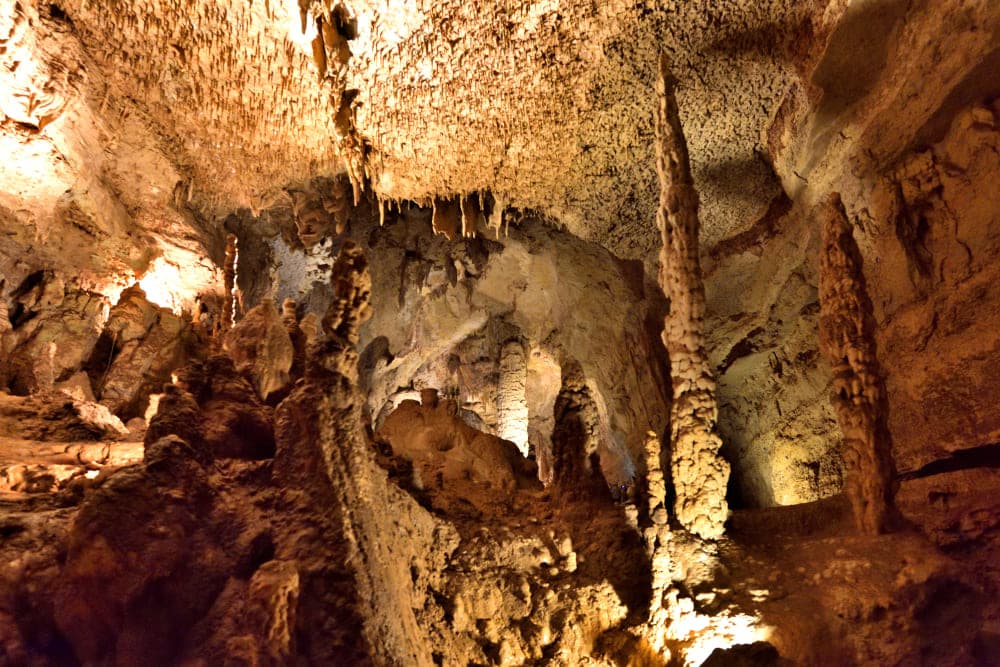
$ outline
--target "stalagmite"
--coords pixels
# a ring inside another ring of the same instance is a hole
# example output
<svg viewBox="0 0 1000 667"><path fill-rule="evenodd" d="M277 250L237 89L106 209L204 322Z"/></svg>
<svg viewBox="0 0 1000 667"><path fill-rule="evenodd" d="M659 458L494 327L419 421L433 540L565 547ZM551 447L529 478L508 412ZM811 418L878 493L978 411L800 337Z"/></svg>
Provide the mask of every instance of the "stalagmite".
<svg viewBox="0 0 1000 667"><path fill-rule="evenodd" d="M698 252L698 196L692 180L686 143L682 131L667 58L664 54L660 60L657 87L659 104L656 115L656 164L661 186L657 222L663 244L660 256L660 284L670 303L670 311L665 321L663 339L670 358L673 399L671 414L671 470L676 493L675 512L681 525L702 538L715 539L722 535L728 512L726 494L729 466L719 455L721 440L715 431L717 412L714 378L705 349L703 327L705 300Z"/></svg>
<svg viewBox="0 0 1000 667"><path fill-rule="evenodd" d="M553 409L554 427L552 437L552 483L560 492L570 494L593 494L606 484L599 470L598 439L595 434L598 428L599 418L593 395L580 364L569 359L561 368L562 384Z"/></svg>
<svg viewBox="0 0 1000 667"><path fill-rule="evenodd" d="M506 343L501 350L497 401L499 429L498 436L514 443L525 456L528 452L528 406L526 397L527 369L524 347L520 341L515 339Z"/></svg>
<svg viewBox="0 0 1000 667"><path fill-rule="evenodd" d="M670 607L676 597L671 576L671 558L669 550L670 529L666 503L666 485L661 462L661 444L659 436L654 432L648 432L645 443L646 486L649 514L652 524L644 529L645 546L650 557L652 575L649 626L648 636L651 644L657 651L665 652L666 629L670 621Z"/></svg>
<svg viewBox="0 0 1000 667"><path fill-rule="evenodd" d="M820 263L819 286L820 305L819 346L830 362L834 376L834 390L831 398L844 436L843 456L847 469L845 489L852 506L858 530L867 534L878 534L888 530L895 515L894 498L897 485L887 422L886 395L876 356L874 337L875 323L864 277L862 259L839 194L833 192L821 207L823 243Z"/></svg>
<svg viewBox="0 0 1000 667"><path fill-rule="evenodd" d="M293 346L293 359L290 374L293 379L300 377L304 370L306 345L306 337L300 326L297 313L297 304L294 299L286 298L282 304L282 320Z"/></svg>
<svg viewBox="0 0 1000 667"><path fill-rule="evenodd" d="M236 268L238 259L237 238L235 234L228 234L226 239L225 258L223 270L225 296L224 311L220 324L223 334L235 324L236 312Z"/></svg>

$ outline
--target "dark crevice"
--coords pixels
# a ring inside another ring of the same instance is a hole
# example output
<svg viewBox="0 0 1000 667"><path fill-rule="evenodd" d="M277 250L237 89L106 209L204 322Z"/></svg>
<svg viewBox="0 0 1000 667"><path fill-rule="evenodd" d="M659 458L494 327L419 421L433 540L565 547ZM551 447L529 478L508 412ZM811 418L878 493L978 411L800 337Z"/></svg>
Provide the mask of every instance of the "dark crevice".
<svg viewBox="0 0 1000 667"><path fill-rule="evenodd" d="M957 471L979 468L1000 468L1000 443L991 444L954 452L949 458L933 461L916 470L900 473L897 479L904 481Z"/></svg>
<svg viewBox="0 0 1000 667"><path fill-rule="evenodd" d="M759 336L764 333L763 327L757 327L752 330L742 339L732 347L730 351L720 365L717 372L721 377L735 361L739 359L750 355L757 351L761 343Z"/></svg>

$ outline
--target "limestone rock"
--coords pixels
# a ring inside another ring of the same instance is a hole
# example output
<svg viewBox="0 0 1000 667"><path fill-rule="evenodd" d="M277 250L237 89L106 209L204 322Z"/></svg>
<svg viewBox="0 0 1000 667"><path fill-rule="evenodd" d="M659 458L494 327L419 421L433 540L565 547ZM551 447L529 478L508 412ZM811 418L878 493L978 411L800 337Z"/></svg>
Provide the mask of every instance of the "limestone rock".
<svg viewBox="0 0 1000 667"><path fill-rule="evenodd" d="M674 90L675 82L665 54L661 54L657 84L659 100L656 115L657 154L656 163L661 187L657 221L663 244L660 256L660 284L671 303L663 334L663 340L670 358L673 393L670 422L671 468L675 495L675 513L683 526L703 538L716 539L722 535L728 514L726 492L730 466L719 454L722 443L716 431L717 409L714 378L705 347L704 331L705 299L698 247L699 234L698 199L691 175L687 148L678 113Z"/></svg>
<svg viewBox="0 0 1000 667"><path fill-rule="evenodd" d="M84 440L112 440L121 438L128 432L121 420L114 416L102 405L74 400L61 393L37 395L29 397L11 396L0 392L0 436L19 439L64 442Z"/></svg>
<svg viewBox="0 0 1000 667"><path fill-rule="evenodd" d="M272 301L266 301L254 308L227 333L224 340L224 347L234 360L237 370L249 377L261 400L265 401L286 387L290 379L289 372L292 366L294 351L291 339L281 317Z"/></svg>
<svg viewBox="0 0 1000 667"><path fill-rule="evenodd" d="M90 357L88 370L101 403L126 420L144 414L148 405L149 395L156 392L170 379L172 372L190 358L195 342L194 335L188 323L168 310L150 302L142 288L136 285L125 290L117 304L112 308L106 325Z"/></svg>
<svg viewBox="0 0 1000 667"><path fill-rule="evenodd" d="M873 534L887 530L895 517L893 498L897 487L890 435L886 421L887 408L884 385L876 357L872 306L867 291L861 257L839 195L832 194L822 210L823 238L820 278L820 348L828 357L834 373L833 401L844 436L844 456L847 467L846 492L853 506L858 529Z"/></svg>
<svg viewBox="0 0 1000 667"><path fill-rule="evenodd" d="M79 661L94 661L112 658L122 661L152 660L163 663L171 658L180 648L168 638L174 633L183 633L208 606L221 586L219 575L232 564L219 552L204 549L213 539L205 534L201 519L213 500L205 473L190 455L190 447L178 438L165 438L147 447L145 465L117 472L86 499L71 529L67 559L55 592L54 615L59 628L69 640ZM200 572L198 578L190 578L194 567ZM164 495L174 500L163 504Z"/></svg>
<svg viewBox="0 0 1000 667"><path fill-rule="evenodd" d="M295 615L298 603L300 582L295 563L284 561L270 561L261 565L250 580L247 605L248 626L259 630L258 648L262 661L278 663L289 660L295 652L294 642L296 622Z"/></svg>
<svg viewBox="0 0 1000 667"><path fill-rule="evenodd" d="M414 401L406 400L385 419L376 437L389 444L395 454L412 462L420 471L425 483L433 488L464 485L467 481L482 485L501 495L515 491L521 480L530 480L532 475L522 455L512 443L476 430L469 426L457 416L457 406L450 400L421 405Z"/></svg>
<svg viewBox="0 0 1000 667"><path fill-rule="evenodd" d="M178 370L178 385L168 385L160 400L158 412L150 422L145 438L147 445L167 435L175 435L186 440L204 461L215 457L222 458L257 459L272 457L275 451L271 409L262 404L250 384L236 369L233 361L225 355L216 355L203 362L194 362Z"/></svg>
<svg viewBox="0 0 1000 667"><path fill-rule="evenodd" d="M53 389L65 393L77 401L96 402L89 377L85 372L80 371L64 381L55 384Z"/></svg>
<svg viewBox="0 0 1000 667"><path fill-rule="evenodd" d="M7 362L0 371L0 383L5 383L16 393L28 393L51 390L55 383L63 381L82 369L100 335L103 324L108 315L108 302L103 296L66 284L62 278L52 272L38 272L38 282L29 287L33 281L26 281L15 293L17 306L12 328L4 337L7 348Z"/></svg>

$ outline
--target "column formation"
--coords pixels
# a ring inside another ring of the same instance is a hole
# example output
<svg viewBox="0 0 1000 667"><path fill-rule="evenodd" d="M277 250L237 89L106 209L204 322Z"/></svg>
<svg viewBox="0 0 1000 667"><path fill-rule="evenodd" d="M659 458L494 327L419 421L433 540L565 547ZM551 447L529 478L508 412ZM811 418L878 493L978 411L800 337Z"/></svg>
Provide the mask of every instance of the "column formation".
<svg viewBox="0 0 1000 667"><path fill-rule="evenodd" d="M850 500L858 530L867 534L878 534L886 531L895 515L894 497L897 484L886 417L887 409L885 387L878 367L874 337L875 323L863 273L863 262L839 194L832 193L821 207L822 241L819 281L820 310L819 347L832 365L834 386L831 398L844 438L843 455L846 469L845 492Z"/></svg>
<svg viewBox="0 0 1000 667"><path fill-rule="evenodd" d="M661 55L657 85L658 105L655 121L657 158L656 163L660 184L660 194L657 221L662 240L659 277L660 285L670 302L670 310L665 321L663 340L670 358L673 395L671 414L671 474L676 493L675 512L678 520L686 529L705 539L718 539L723 533L728 511L726 499L729 465L718 453L722 443L716 432L717 408L714 379L705 348L703 328L705 301L698 249L698 196L692 181L687 147L680 123L674 90L675 82L665 55Z"/></svg>

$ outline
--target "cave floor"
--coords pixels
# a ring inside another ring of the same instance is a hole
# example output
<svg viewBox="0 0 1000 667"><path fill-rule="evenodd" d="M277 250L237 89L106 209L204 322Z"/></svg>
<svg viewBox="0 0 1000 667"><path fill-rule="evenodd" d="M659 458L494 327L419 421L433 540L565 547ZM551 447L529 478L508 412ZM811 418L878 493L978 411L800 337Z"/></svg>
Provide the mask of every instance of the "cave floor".
<svg viewBox="0 0 1000 667"><path fill-rule="evenodd" d="M864 656L866 664L913 664L905 656L919 655L924 665L1000 665L1000 541L990 532L975 541L944 550L913 529L876 537L856 535L844 498L837 497L804 505L733 512L726 538L719 542L711 558L687 566L691 577L679 584L681 594L692 599L699 615L750 614L771 632L767 639L796 664L848 664L853 656ZM597 486L562 492L532 487L504 495L476 483L431 491L412 488L402 462L381 455L380 462L395 483L412 494L419 504L453 526L462 540L448 567L460 569L475 559L472 546L483 533L500 544L528 543L545 546L530 579L553 591L569 591L609 583L628 612L616 626L620 630L641 625L647 618L651 580L649 561L639 532L629 524L626 505L617 504ZM41 577L31 567L56 567L62 562L70 524L90 480L78 476L56 493L4 493L0 498L0 532L4 579L11 584L24 577L53 582L56 572ZM231 462L216 465L213 485L226 489L227 505L251 504L272 506L274 490L257 489L253 479L266 474L267 462Z"/></svg>

